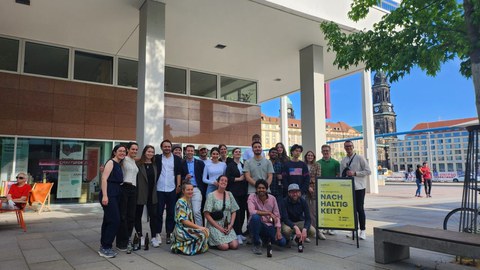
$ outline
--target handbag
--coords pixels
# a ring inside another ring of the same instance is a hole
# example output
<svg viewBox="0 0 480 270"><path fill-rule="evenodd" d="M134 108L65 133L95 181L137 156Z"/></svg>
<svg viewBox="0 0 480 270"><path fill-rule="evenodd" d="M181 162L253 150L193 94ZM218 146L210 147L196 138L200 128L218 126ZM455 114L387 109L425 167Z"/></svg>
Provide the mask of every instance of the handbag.
<svg viewBox="0 0 480 270"><path fill-rule="evenodd" d="M225 206L226 194L225 196L226 190L223 195L223 206L221 211L215 211L210 213L210 215L213 219L217 221L223 219L224 215Z"/></svg>
<svg viewBox="0 0 480 270"><path fill-rule="evenodd" d="M347 165L347 167L343 170L341 175L343 176L341 177L347 177L347 171L350 170L350 166L352 162L356 155L356 152L353 157L352 157Z"/></svg>

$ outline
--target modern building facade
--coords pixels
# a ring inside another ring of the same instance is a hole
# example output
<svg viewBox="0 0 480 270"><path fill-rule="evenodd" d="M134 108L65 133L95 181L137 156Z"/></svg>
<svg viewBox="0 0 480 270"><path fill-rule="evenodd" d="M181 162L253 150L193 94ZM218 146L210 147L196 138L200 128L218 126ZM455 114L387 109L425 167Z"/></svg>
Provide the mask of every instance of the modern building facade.
<svg viewBox="0 0 480 270"><path fill-rule="evenodd" d="M391 167L395 172L402 171L411 171L415 169L417 165L427 161L433 172L439 174L443 174L446 176L441 178L452 178L457 174L461 174L464 172L467 153L468 141L468 133L465 127L479 122L476 118L459 119L433 122L419 123L411 131L420 131L425 130L425 132L417 133L406 135L404 139L392 142L390 148ZM437 130L440 128L444 128L444 130ZM435 129L432 131L428 130Z"/></svg>
<svg viewBox="0 0 480 270"><path fill-rule="evenodd" d="M347 16L351 0L336 1L334 9L328 0L283 1L193 0L101 0L66 1L44 0L25 5L10 1L0 1L0 104L5 112L0 115L1 180L13 180L17 171L28 171L36 182L45 179L56 183L56 199L93 201L98 190L98 166L108 159L113 143L135 140L141 145L152 144L159 150L159 143L165 138L179 143L212 144L224 143L233 146L248 146L252 134L261 132L259 103L302 89L302 107L310 113L301 115L304 122L303 145L316 150L326 141L323 87L325 82L361 71L366 80L362 86L365 100L364 112L371 112L369 74L362 65L346 71L333 66L334 53L324 50L326 43L317 25L325 20L338 22L346 32L369 28L388 11L375 7L367 19L358 23L349 20ZM365 115L364 120L370 125L371 117Z"/></svg>

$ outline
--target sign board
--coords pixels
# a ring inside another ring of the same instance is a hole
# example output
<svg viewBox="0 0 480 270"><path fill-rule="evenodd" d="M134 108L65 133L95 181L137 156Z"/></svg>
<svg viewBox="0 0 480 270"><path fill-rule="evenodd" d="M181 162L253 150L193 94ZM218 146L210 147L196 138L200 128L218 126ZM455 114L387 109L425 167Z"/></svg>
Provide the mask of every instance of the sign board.
<svg viewBox="0 0 480 270"><path fill-rule="evenodd" d="M355 213L354 182L353 178L322 178L318 177L316 182L317 186L317 220L318 228L325 229L357 230L357 218Z"/></svg>

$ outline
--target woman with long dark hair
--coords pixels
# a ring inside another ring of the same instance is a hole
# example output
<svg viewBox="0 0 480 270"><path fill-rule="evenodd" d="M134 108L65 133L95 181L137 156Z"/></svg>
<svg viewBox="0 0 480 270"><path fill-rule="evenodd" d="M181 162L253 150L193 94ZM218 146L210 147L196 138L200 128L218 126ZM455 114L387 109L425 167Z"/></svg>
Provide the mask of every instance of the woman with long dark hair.
<svg viewBox="0 0 480 270"><path fill-rule="evenodd" d="M282 142L278 142L275 146L275 147L277 150L278 155L278 159L283 163L284 163L290 160L290 159L287 154L287 152L283 143Z"/></svg>
<svg viewBox="0 0 480 270"><path fill-rule="evenodd" d="M146 145L143 150L140 159L137 163L139 171L137 175L137 201L135 221L135 230L142 238L142 217L145 204L146 205L149 218L149 223L152 237L151 242L153 247L158 247L161 243L161 238L157 231L157 202L158 204L156 185L158 177L158 173L155 161L155 148L150 145Z"/></svg>
<svg viewBox="0 0 480 270"><path fill-rule="evenodd" d="M111 158L105 164L101 179L101 189L99 197L102 207L104 211L104 215L101 230L101 246L98 252L101 257L110 258L116 257L117 253L112 249L112 245L120 225L120 202L121 188L120 184L123 183L123 174L121 166L121 163L125 157L127 148L122 145L117 145L113 148Z"/></svg>
<svg viewBox="0 0 480 270"><path fill-rule="evenodd" d="M218 177L225 174L226 168L226 164L219 160L220 156L220 152L217 147L213 147L210 152L211 161L205 163L205 166L203 176L203 182L209 186L207 186L206 195L207 195L217 189L218 185L217 181Z"/></svg>

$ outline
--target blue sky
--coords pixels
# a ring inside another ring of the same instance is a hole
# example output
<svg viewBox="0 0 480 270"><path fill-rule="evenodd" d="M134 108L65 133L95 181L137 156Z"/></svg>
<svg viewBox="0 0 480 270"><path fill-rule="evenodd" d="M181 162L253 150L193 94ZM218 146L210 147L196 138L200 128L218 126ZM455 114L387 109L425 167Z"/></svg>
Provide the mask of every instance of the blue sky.
<svg viewBox="0 0 480 270"><path fill-rule="evenodd" d="M397 117L397 131L409 131L419 122L431 122L441 120L448 120L461 118L476 117L475 98L472 79L465 79L459 72L459 61L451 61L443 65L441 71L434 77L427 76L421 69L415 69L408 75L391 85L391 98ZM326 120L332 122L344 121L352 126L362 125L361 90L361 74L354 74L331 82L331 118ZM278 117L280 101L278 98L261 104L261 110L265 115ZM301 119L300 93L296 92L290 95L295 112L296 118ZM372 73L372 80L375 73Z"/></svg>

